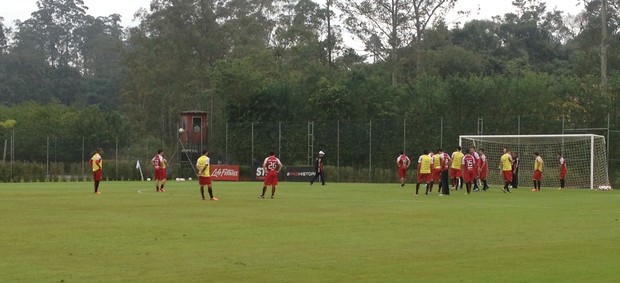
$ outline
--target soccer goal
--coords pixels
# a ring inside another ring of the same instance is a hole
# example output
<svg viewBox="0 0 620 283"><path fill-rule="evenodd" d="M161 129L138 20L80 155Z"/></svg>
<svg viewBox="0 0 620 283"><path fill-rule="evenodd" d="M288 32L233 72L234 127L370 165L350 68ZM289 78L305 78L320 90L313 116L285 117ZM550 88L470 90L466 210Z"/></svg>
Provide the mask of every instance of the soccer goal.
<svg viewBox="0 0 620 283"><path fill-rule="evenodd" d="M499 171L499 161L504 148L509 148L512 152L517 154L520 161L518 178L520 187L532 188L532 175L534 164L534 152L539 152L544 161L542 187L558 188L560 183L559 178L559 159L557 154L561 152L565 159L568 169L565 180L567 188L611 189L609 181L606 141L604 136L588 134L566 134L564 135L463 135L459 137L459 145L466 151L473 146L479 149L484 149L489 165L488 183L498 185L503 183Z"/></svg>

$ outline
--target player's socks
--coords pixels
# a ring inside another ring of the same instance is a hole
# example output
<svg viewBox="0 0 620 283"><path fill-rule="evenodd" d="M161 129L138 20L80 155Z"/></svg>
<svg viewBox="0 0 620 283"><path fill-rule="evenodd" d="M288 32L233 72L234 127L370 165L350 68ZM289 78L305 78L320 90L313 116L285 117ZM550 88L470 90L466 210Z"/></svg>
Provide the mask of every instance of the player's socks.
<svg viewBox="0 0 620 283"><path fill-rule="evenodd" d="M416 196L418 194L419 190L419 188L420 184L418 183L416 183Z"/></svg>
<svg viewBox="0 0 620 283"><path fill-rule="evenodd" d="M272 191L271 198L274 198L275 193L276 189L276 187L272 187Z"/></svg>
<svg viewBox="0 0 620 283"><path fill-rule="evenodd" d="M205 198L204 191L204 187L201 186L200 189L201 194L203 201Z"/></svg>
<svg viewBox="0 0 620 283"><path fill-rule="evenodd" d="M212 188L210 187L208 187L208 192L210 196L211 199L213 199L213 195Z"/></svg>
<svg viewBox="0 0 620 283"><path fill-rule="evenodd" d="M565 186L565 180L564 179L560 179L560 188L562 188L562 190Z"/></svg>
<svg viewBox="0 0 620 283"><path fill-rule="evenodd" d="M266 192L266 187L265 185L262 189L262 195L260 196L263 196L263 198Z"/></svg>
<svg viewBox="0 0 620 283"><path fill-rule="evenodd" d="M401 187L404 187L405 184L403 183L401 183Z"/></svg>

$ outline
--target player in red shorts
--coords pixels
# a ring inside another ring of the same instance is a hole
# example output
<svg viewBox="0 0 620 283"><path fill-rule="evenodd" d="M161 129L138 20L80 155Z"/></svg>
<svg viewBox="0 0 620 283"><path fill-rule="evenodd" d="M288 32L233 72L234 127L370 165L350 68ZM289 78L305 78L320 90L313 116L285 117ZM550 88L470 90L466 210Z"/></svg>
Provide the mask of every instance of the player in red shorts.
<svg viewBox="0 0 620 283"><path fill-rule="evenodd" d="M210 159L208 156L208 150L204 149L202 152L196 163L196 167L198 171L197 175L199 179L200 190L202 198L202 200L205 200L204 190L204 186L207 186L209 195L210 195L210 200L215 201L219 199L213 196L212 183L210 172Z"/></svg>
<svg viewBox="0 0 620 283"><path fill-rule="evenodd" d="M422 155L418 158L418 168L417 166L418 172L417 179L415 196L418 196L419 188L422 183L426 184L426 191L425 195L428 195L429 189L429 185L432 181L432 158L429 154L429 150L424 150Z"/></svg>
<svg viewBox="0 0 620 283"><path fill-rule="evenodd" d="M459 184L459 180L462 176L462 161L463 155L461 146L457 146L456 150L452 153L451 160L450 173L450 177L452 180L452 190L457 189L458 191Z"/></svg>
<svg viewBox="0 0 620 283"><path fill-rule="evenodd" d="M407 155L406 156L403 150L399 151L399 156L396 161L397 163L398 169L398 173L400 180L401 187L404 187L406 182L406 178L407 170L410 166L411 162Z"/></svg>
<svg viewBox="0 0 620 283"><path fill-rule="evenodd" d="M500 165L499 170L500 168L501 172L504 182L503 192L505 193L510 192L509 184L510 185L512 181L512 175L513 171L512 166L513 161L512 157L508 148L504 148L503 150L503 154L500 159Z"/></svg>
<svg viewBox="0 0 620 283"><path fill-rule="evenodd" d="M543 163L544 163L542 158L538 152L534 152L535 161L534 164L534 169L533 176L534 188L531 190L534 192L540 191L541 187L541 183L543 167Z"/></svg>
<svg viewBox="0 0 620 283"><path fill-rule="evenodd" d="M262 191L262 195L258 198L264 198L266 192L267 186L271 185L272 189L271 198L273 199L275 194L277 183L278 185L278 175L283 166L279 159L275 156L275 152L271 151L268 157L264 160L263 165L263 169L267 172L265 177L264 184Z"/></svg>
<svg viewBox="0 0 620 283"><path fill-rule="evenodd" d="M472 184L476 179L478 171L478 167L476 163L476 160L473 154L474 150L470 148L470 152L463 157L462 162L463 178L466 185L466 194L470 194L472 189Z"/></svg>
<svg viewBox="0 0 620 283"><path fill-rule="evenodd" d="M102 194L99 190L99 186L100 182L102 179L102 159L101 155L104 151L100 148L96 148L95 152L89 161L89 163L92 169L93 174L94 186L94 193L97 194Z"/></svg>
<svg viewBox="0 0 620 283"><path fill-rule="evenodd" d="M151 163L154 167L154 176L156 187L156 192L165 192L164 186L166 182L167 176L167 160L163 156L163 149L159 149L156 155L152 158Z"/></svg>
<svg viewBox="0 0 620 283"><path fill-rule="evenodd" d="M434 184L438 184L440 183L441 163L441 154L439 150L434 151L436 152L432 152L428 155L432 157L432 166L431 164L432 169L431 178L429 186L429 193L432 193L432 190L434 186ZM439 193L441 193L441 189L439 187L438 189Z"/></svg>
<svg viewBox="0 0 620 283"><path fill-rule="evenodd" d="M565 188L565 179L567 171L566 159L563 157L561 152L558 152L559 164L560 168L559 170L560 186L559 190L561 190Z"/></svg>
<svg viewBox="0 0 620 283"><path fill-rule="evenodd" d="M479 150L481 166L480 164L480 170L479 177L483 185L483 191L487 191L489 187L487 183L488 167L488 162L487 157L483 148L480 148Z"/></svg>

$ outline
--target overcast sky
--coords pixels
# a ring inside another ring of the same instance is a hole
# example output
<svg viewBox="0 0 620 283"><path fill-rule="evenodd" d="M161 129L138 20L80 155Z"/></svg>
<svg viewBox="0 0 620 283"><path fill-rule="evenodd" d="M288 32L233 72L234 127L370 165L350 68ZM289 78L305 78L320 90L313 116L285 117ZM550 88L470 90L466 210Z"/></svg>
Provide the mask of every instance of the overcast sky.
<svg viewBox="0 0 620 283"><path fill-rule="evenodd" d="M133 22L133 16L136 11L141 8L149 9L151 0L84 0L85 5L90 9L86 12L93 16L107 16L116 13L122 15L123 26L133 26L138 23ZM458 5L456 10L471 10L471 17L467 19L489 19L493 16L500 15L513 11L512 0L459 0ZM4 25L12 25L14 20L25 20L29 18L31 13L37 9L36 0L0 0L0 17L4 17ZM582 0L547 0L547 10L549 11L555 8L559 10L567 12L574 15L581 11L582 5L576 6ZM324 0L318 0L319 4ZM455 14L449 17L457 17Z"/></svg>

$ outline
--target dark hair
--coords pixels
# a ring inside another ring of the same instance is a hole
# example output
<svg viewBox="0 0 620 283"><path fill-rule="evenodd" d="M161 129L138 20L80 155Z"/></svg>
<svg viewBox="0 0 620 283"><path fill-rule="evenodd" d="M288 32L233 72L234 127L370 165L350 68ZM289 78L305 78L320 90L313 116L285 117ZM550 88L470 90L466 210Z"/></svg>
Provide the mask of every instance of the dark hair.
<svg viewBox="0 0 620 283"><path fill-rule="evenodd" d="M209 150L205 149L202 151L202 155L205 155L209 152L207 151Z"/></svg>
<svg viewBox="0 0 620 283"><path fill-rule="evenodd" d="M157 153L160 154L163 152L163 149L158 149Z"/></svg>
<svg viewBox="0 0 620 283"><path fill-rule="evenodd" d="M538 153L537 151L533 153L534 155L539 156L539 151Z"/></svg>
<svg viewBox="0 0 620 283"><path fill-rule="evenodd" d="M458 151L462 150L461 146L457 146L456 149Z"/></svg>
<svg viewBox="0 0 620 283"><path fill-rule="evenodd" d="M399 154L403 155L401 154L404 154L404 150L400 150L399 153Z"/></svg>
<svg viewBox="0 0 620 283"><path fill-rule="evenodd" d="M270 157L271 156L274 156L275 154L275 150L274 152L273 150L269 152Z"/></svg>
<svg viewBox="0 0 620 283"><path fill-rule="evenodd" d="M429 154L429 150L428 149L424 149L423 152L423 154Z"/></svg>
<svg viewBox="0 0 620 283"><path fill-rule="evenodd" d="M480 148L479 151L484 152L484 149L482 148Z"/></svg>

